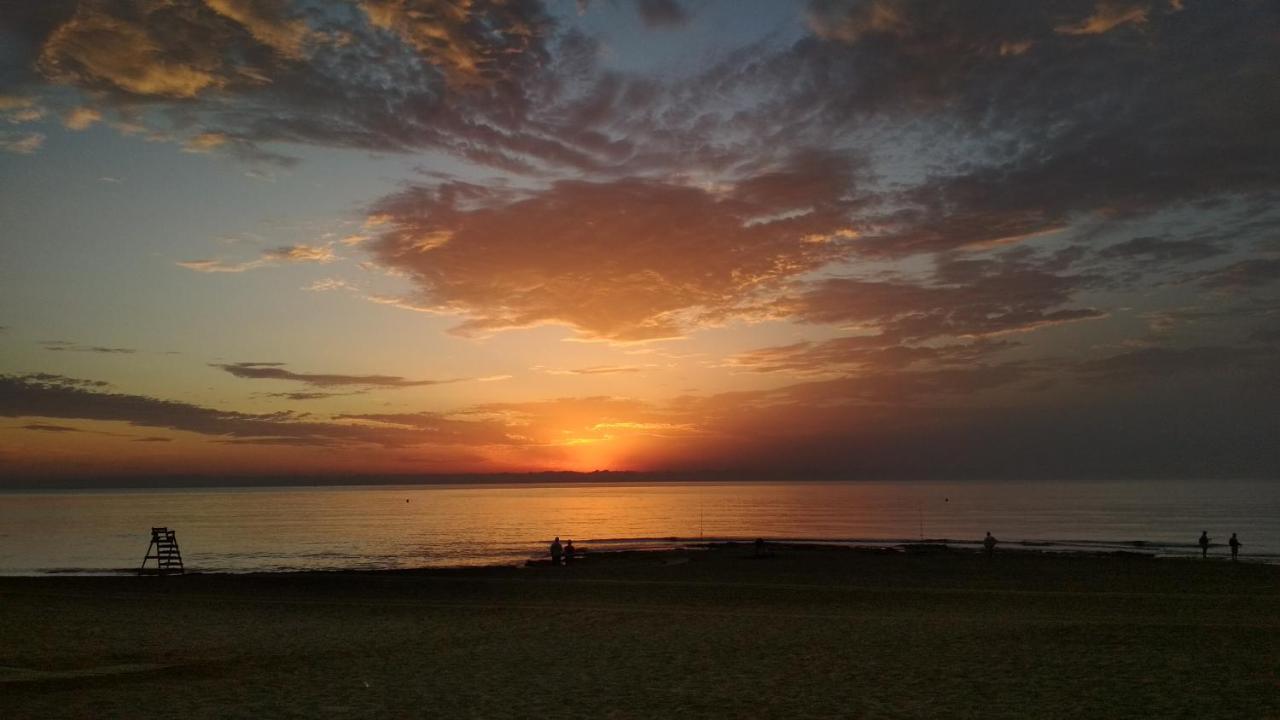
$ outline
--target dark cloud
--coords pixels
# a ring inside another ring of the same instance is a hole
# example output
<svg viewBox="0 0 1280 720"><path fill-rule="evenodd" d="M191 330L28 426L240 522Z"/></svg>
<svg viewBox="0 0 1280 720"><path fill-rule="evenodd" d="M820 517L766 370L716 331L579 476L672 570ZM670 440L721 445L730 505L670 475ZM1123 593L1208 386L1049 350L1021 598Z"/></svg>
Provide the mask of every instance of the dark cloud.
<svg viewBox="0 0 1280 720"><path fill-rule="evenodd" d="M781 107L806 110L804 128L787 128L787 134L808 139L868 130L872 142L902 144L931 160L928 178L886 195L886 211L870 220L861 251L894 256L1008 242L1063 230L1083 218L1120 218L1211 197L1272 192L1280 178L1269 158L1280 149L1280 110L1273 67L1280 58L1273 38L1280 21L1273 5L1255 0L1237 3L1188 2L1183 10L1151 5L1141 21L1109 22L1129 15L1105 11L1087 1L1023 3L996 0L951 4L912 0L877 0L865 2L814 2L810 11L815 35L780 54L726 64L707 75L704 91L727 94L765 88ZM887 117L917 127L937 140L885 135L879 123ZM1070 33L1062 28L1087 28L1092 32Z"/></svg>
<svg viewBox="0 0 1280 720"><path fill-rule="evenodd" d="M130 122L142 116L144 107L164 109L173 120L171 129L200 128L187 137L216 137L218 147L256 161L286 160L257 146L262 142L283 141L384 150L435 147L467 156L479 140L482 152L504 153L504 146L535 149L539 134L522 129L528 78L548 61L544 45L552 24L539 2L483 0L460 5L429 0L375 0L319 6L306 3L247 0L141 0L137 2L63 0L15 6L3 25L24 56L18 62L37 71L18 78L31 86L41 81L80 88Z"/></svg>
<svg viewBox="0 0 1280 720"><path fill-rule="evenodd" d="M172 438L159 436L146 436L133 439L133 442L146 443L163 443L172 442Z"/></svg>
<svg viewBox="0 0 1280 720"><path fill-rule="evenodd" d="M51 373L29 373L20 376L24 381L37 383L43 386L56 387L90 389L105 389L111 385L105 381L80 379Z"/></svg>
<svg viewBox="0 0 1280 720"><path fill-rule="evenodd" d="M886 345L886 338L880 335L864 335L837 338L820 342L802 342L789 345L764 348L731 356L726 363L729 367L748 369L757 372L788 372L800 374L860 371L893 371L923 364L971 366L983 361L988 355L1020 346L1016 343L986 341L962 344L937 346L903 345Z"/></svg>
<svg viewBox="0 0 1280 720"><path fill-rule="evenodd" d="M283 393L267 393L263 396L295 401L306 401L346 396L362 393L356 392L341 393L319 392L287 392Z"/></svg>
<svg viewBox="0 0 1280 720"><path fill-rule="evenodd" d="M1237 290L1262 287L1280 280L1280 258L1257 258L1238 262L1223 268L1202 274L1200 284L1207 288L1225 290Z"/></svg>
<svg viewBox="0 0 1280 720"><path fill-rule="evenodd" d="M296 373L285 369L281 363L264 363L243 362L211 365L240 378L278 380L298 382L317 387L353 386L371 388L399 388L438 385L444 383L458 382L458 380L414 380L397 376L329 374L321 373ZM311 398L293 398L297 399L313 399Z"/></svg>
<svg viewBox="0 0 1280 720"><path fill-rule="evenodd" d="M135 354L137 350L129 348L98 346L89 346L62 340L50 340L39 343L48 351L85 352L103 354Z"/></svg>
<svg viewBox="0 0 1280 720"><path fill-rule="evenodd" d="M125 422L138 427L166 428L230 440L246 440L278 444L404 447L426 444L430 438L422 433L401 428L379 427L331 422L303 422L298 415L286 412L256 414L217 410L188 403L143 396L102 391L105 383L38 374L0 376L0 416L95 420Z"/></svg>
<svg viewBox="0 0 1280 720"><path fill-rule="evenodd" d="M1199 346L1195 347L1155 347L1138 349L1097 360L1082 362L1075 369L1093 381L1117 382L1141 381L1161 378L1171 375L1196 375L1201 377L1224 373L1239 373L1250 375L1261 372L1269 374L1274 380L1280 372L1275 362L1276 348L1261 346Z"/></svg>
<svg viewBox="0 0 1280 720"><path fill-rule="evenodd" d="M527 443L527 439L513 435L512 430L505 422L494 420L460 420L429 412L413 413L351 414L337 415L336 419L361 421L401 428L412 429L426 442L433 444L505 445Z"/></svg>
<svg viewBox="0 0 1280 720"><path fill-rule="evenodd" d="M1071 303L1074 294L1095 282L1092 277L1056 274L1012 256L1001 260L963 260L944 256L939 262L930 284L834 277L814 284L803 293L777 301L778 312L805 322L856 325L876 331L879 345L921 341L944 337L980 338L1027 332L1048 326L1106 317L1106 313L1097 309L1061 307Z"/></svg>
<svg viewBox="0 0 1280 720"><path fill-rule="evenodd" d="M38 423L31 423L20 426L22 429L34 431L53 432L57 433L72 432L82 432L80 429L67 426Z"/></svg>
<svg viewBox="0 0 1280 720"><path fill-rule="evenodd" d="M1151 262L1192 262L1217 256L1226 253L1225 249L1213 243L1197 240L1174 240L1162 237L1150 236L1142 236L1109 246L1099 251L1100 257Z"/></svg>
<svg viewBox="0 0 1280 720"><path fill-rule="evenodd" d="M636 9L644 24L652 28L678 27L687 23L692 18L686 8L677 0L636 0Z"/></svg>

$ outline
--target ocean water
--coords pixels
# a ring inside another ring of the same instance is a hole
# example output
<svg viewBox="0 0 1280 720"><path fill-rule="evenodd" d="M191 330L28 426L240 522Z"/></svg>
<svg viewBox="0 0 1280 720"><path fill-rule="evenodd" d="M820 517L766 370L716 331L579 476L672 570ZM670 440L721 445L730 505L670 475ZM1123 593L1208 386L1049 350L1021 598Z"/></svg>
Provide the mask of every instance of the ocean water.
<svg viewBox="0 0 1280 720"><path fill-rule="evenodd" d="M723 539L815 540L890 546L927 539L969 547L989 530L1007 546L1022 545L1050 550L1128 550L1163 555L1193 555L1200 530L1207 530L1215 545L1210 553L1222 557L1230 532L1239 532L1245 560L1280 563L1280 481L1196 481L1030 482L836 482L661 484L482 485L12 492L0 493L0 574L121 572L137 569L146 550L152 525L175 528L188 571L220 572L396 568L519 563L544 552L551 537L572 538L580 549L652 548Z"/></svg>

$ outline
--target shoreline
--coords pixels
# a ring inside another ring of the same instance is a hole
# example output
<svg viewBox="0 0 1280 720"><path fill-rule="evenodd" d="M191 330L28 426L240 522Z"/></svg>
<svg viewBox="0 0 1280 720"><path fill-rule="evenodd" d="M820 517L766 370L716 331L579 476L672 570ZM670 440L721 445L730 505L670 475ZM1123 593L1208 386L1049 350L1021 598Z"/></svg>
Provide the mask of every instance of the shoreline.
<svg viewBox="0 0 1280 720"><path fill-rule="evenodd" d="M1235 562L1228 556L1211 554L1207 559L1199 557L1197 547L1188 544L1185 552L1163 553L1158 550L1172 546L1142 541L1082 541L1002 541L995 552L997 556L1025 555L1076 558L1126 558L1146 560L1219 562L1258 566L1280 566L1280 557L1251 557L1244 554ZM188 569L184 575L244 577L260 575L353 574L357 575L476 571L490 569L513 569L551 565L545 555L531 554L523 557L505 556L492 562L428 564L400 567L291 567L231 569L223 568L202 569L198 566ZM765 539L766 547L773 551L828 551L896 555L983 555L982 543L943 538L918 540L876 540L862 539L840 540L794 538ZM755 539L737 538L694 539L693 538L651 538L588 540L580 542L578 552L582 562L638 554L658 555L671 553L750 549ZM18 572L0 571L0 578L98 577L113 578L155 574L141 573L135 567L110 569L92 568L55 568ZM605 545L608 549L594 549L593 545Z"/></svg>

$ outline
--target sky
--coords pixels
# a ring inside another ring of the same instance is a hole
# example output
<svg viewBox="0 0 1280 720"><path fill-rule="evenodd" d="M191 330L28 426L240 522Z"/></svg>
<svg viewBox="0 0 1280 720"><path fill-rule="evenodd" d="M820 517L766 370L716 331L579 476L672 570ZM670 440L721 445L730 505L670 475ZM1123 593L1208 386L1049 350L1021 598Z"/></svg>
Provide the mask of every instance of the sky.
<svg viewBox="0 0 1280 720"><path fill-rule="evenodd" d="M0 15L0 483L67 477L474 473L613 470L754 473L791 477L908 478L1278 477L1280 469L1280 4L1266 0L760 0L54 0L6 4Z"/></svg>

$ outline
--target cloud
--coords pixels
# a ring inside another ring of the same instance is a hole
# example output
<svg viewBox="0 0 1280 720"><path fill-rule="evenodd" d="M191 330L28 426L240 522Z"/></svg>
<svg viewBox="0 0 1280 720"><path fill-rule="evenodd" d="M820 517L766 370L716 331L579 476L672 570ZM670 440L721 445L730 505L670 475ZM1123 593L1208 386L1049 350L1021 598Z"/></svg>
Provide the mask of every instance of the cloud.
<svg viewBox="0 0 1280 720"><path fill-rule="evenodd" d="M284 399L294 401L304 401L324 399L362 394L366 391L357 390L359 391L337 393L331 392L298 392L266 393L262 395L265 397Z"/></svg>
<svg viewBox="0 0 1280 720"><path fill-rule="evenodd" d="M133 439L133 442L146 443L163 443L172 442L172 438L159 436L146 436Z"/></svg>
<svg viewBox="0 0 1280 720"><path fill-rule="evenodd" d="M417 50L428 62L441 69L451 84L464 85L508 75L507 58L537 51L540 26L546 22L532 3L479 2L475 10L464 7L451 7L421 0L361 0L360 6L374 27L393 33Z"/></svg>
<svg viewBox="0 0 1280 720"><path fill-rule="evenodd" d="M305 53L305 47L314 37L306 22L300 18L287 15L285 10L287 3L257 0L205 0L205 4L215 12L243 26L255 40L285 57L295 59L302 57Z"/></svg>
<svg viewBox="0 0 1280 720"><path fill-rule="evenodd" d="M691 18L686 8L676 0L636 0L636 10L644 24L651 28L667 28L676 27L687 24Z"/></svg>
<svg viewBox="0 0 1280 720"><path fill-rule="evenodd" d="M335 417L341 420L353 420L408 429L420 434L424 441L433 444L503 445L525 443L525 439L511 435L509 425L499 420L461 420L430 412L414 413L395 413L343 414Z"/></svg>
<svg viewBox="0 0 1280 720"><path fill-rule="evenodd" d="M377 445L387 447L404 447L426 444L431 438L419 432L387 427L380 428L332 422L306 422L289 412L256 414L217 410L188 403L137 395L107 392L102 381L82 380L47 374L0 375L0 416L96 420L124 422L139 427L165 428L230 440L249 440L301 446L340 444L351 447Z"/></svg>
<svg viewBox="0 0 1280 720"><path fill-rule="evenodd" d="M304 289L314 292L324 292L336 290L355 290L356 288L351 284L344 280L336 278L326 278L314 281Z"/></svg>
<svg viewBox="0 0 1280 720"><path fill-rule="evenodd" d="M283 246L264 251L260 257L254 260L239 262L230 262L212 259L189 260L175 262L178 266L199 272L212 273L236 273L280 263L296 263L307 262L328 263L334 261L337 257L330 246L314 246L300 244L288 246Z"/></svg>
<svg viewBox="0 0 1280 720"><path fill-rule="evenodd" d="M4 376L11 379L19 379L23 381L49 387L62 388L76 388L88 390L98 390L108 388L110 384L104 381L79 379L51 373L28 373L20 376Z"/></svg>
<svg viewBox="0 0 1280 720"><path fill-rule="evenodd" d="M289 262L310 262L329 263L336 259L331 246L312 246L300 244L299 245L285 246L266 251L263 255L263 260Z"/></svg>
<svg viewBox="0 0 1280 720"><path fill-rule="evenodd" d="M45 110L37 99L29 96L9 95L0 95L0 118L10 124L22 124L36 121L44 118Z"/></svg>
<svg viewBox="0 0 1280 720"><path fill-rule="evenodd" d="M208 46L187 44L185 53L180 52L184 43L203 38L193 23L195 11L191 8L168 7L158 2L143 2L124 12L112 13L123 8L102 3L80 3L72 17L53 32L45 42L39 56L38 67L48 77L59 82L143 96L193 98L206 89L226 84L220 61Z"/></svg>
<svg viewBox="0 0 1280 720"><path fill-rule="evenodd" d="M1027 332L1048 326L1102 318L1107 314L1094 308L1067 308L1075 293L1090 286L1096 279L1085 275L1068 275L1049 272L1040 264L1015 253L996 259L974 259L940 258L930 284L837 277L817 282L801 293L776 301L775 312L808 323L840 324L875 332L883 345L932 340L938 338L985 338Z"/></svg>
<svg viewBox="0 0 1280 720"><path fill-rule="evenodd" d="M184 151L194 153L207 153L228 143L229 138L225 133L215 132L205 132L196 135L188 139L183 146Z"/></svg>
<svg viewBox="0 0 1280 720"><path fill-rule="evenodd" d="M427 386L457 382L460 380L413 380L397 376L297 373L287 370L279 363L239 362L241 363L215 364L211 365L242 379L264 379L300 382L317 387L355 386L369 388L395 388Z"/></svg>
<svg viewBox="0 0 1280 720"><path fill-rule="evenodd" d="M34 154L44 145L45 134L33 132L27 133L18 133L0 132L0 151L26 155Z"/></svg>
<svg viewBox="0 0 1280 720"><path fill-rule="evenodd" d="M255 162L288 162L260 148L263 143L282 141L381 150L432 148L474 157L502 153L501 145L556 147L521 116L526 93L535 90L528 80L549 62L545 44L555 25L539 3L484 0L460 4L423 0L368 0L322 9L308 3L267 0L139 0L130 3L68 0L18 6L6 18L17 38L24 85L69 85L95 97L103 108L135 109L141 101L168 114L152 113L145 122L159 124L161 133L184 129L193 118L207 129L189 149L229 151ZM489 142L476 134L488 130Z"/></svg>
<svg viewBox="0 0 1280 720"><path fill-rule="evenodd" d="M69 129L79 131L86 130L95 123L103 119L101 112L95 109L81 106L74 108L65 115L63 121L64 126Z"/></svg>
<svg viewBox="0 0 1280 720"><path fill-rule="evenodd" d="M1192 262L1217 256L1226 253L1225 249L1214 243L1201 240L1174 240L1163 237L1151 236L1142 236L1109 246L1099 251L1100 257L1153 262Z"/></svg>
<svg viewBox="0 0 1280 720"><path fill-rule="evenodd" d="M686 185L627 179L604 183L565 181L522 196L458 183L409 190L379 202L371 211L389 217L388 229L370 246L380 264L407 275L419 288L419 306L469 317L456 331L471 334L550 323L568 325L585 337L622 341L648 340L680 336L687 328L732 314L740 305L847 253L845 229L854 168L837 158L805 154L787 165L751 176L719 192ZM448 232L448 241L423 244L423 237L438 238ZM814 236L830 238L830 242L810 242Z"/></svg>
<svg viewBox="0 0 1280 720"><path fill-rule="evenodd" d="M1280 258L1255 258L1238 262L1220 269L1202 273L1200 283L1203 287L1219 290L1237 290L1262 287L1280 280Z"/></svg>
<svg viewBox="0 0 1280 720"><path fill-rule="evenodd" d="M103 354L133 354L137 352L135 349L129 348L101 346L88 346L61 340L52 340L48 341L43 341L39 344L49 351L68 352L85 352Z"/></svg>
<svg viewBox="0 0 1280 720"><path fill-rule="evenodd" d="M1095 35L1105 33L1125 24L1146 24L1150 10L1147 2L1127 2L1116 0L1101 0L1097 5L1093 14L1075 24L1057 26L1054 31L1068 35Z"/></svg>
<svg viewBox="0 0 1280 720"><path fill-rule="evenodd" d="M210 259L179 261L174 264L181 267L199 272L210 273L220 273L225 272L236 273L264 266L265 262L261 259L239 263L229 263L222 261Z"/></svg>
<svg viewBox="0 0 1280 720"><path fill-rule="evenodd" d="M33 431L52 432L56 433L77 432L82 432L80 429L67 426L39 423L31 423L20 426L23 429Z"/></svg>
<svg viewBox="0 0 1280 720"><path fill-rule="evenodd" d="M553 369L545 371L551 374L564 375L604 375L640 372L652 366L642 365L605 365L603 366L595 366L571 369Z"/></svg>
<svg viewBox="0 0 1280 720"><path fill-rule="evenodd" d="M1113 223L1211 198L1245 196L1260 199L1280 182L1275 166L1260 159L1280 150L1280 106L1255 107L1249 98L1270 95L1270 65L1280 61L1280 51L1268 39L1277 21L1261 2L1199 3L1178 12L1151 8L1141 26L1142 42L1129 41L1117 30L1099 35L1064 35L1054 29L1089 14L1136 29L1138 3L1103 3L1086 11L1081 2L985 2L948 4L917 0L831 1L812 2L809 21L815 35L780 52L724 62L698 81L698 88L719 97L769 97L776 111L750 130L764 137L865 137L872 145L902 147L901 157L929 157L928 166L882 194L879 212L860 217L861 253L893 258L1065 233L1085 223ZM1188 56L1186 48L1213 49L1211 63ZM800 107L807 111L802 122L791 121Z"/></svg>
<svg viewBox="0 0 1280 720"><path fill-rule="evenodd" d="M1197 375L1201 377L1228 372L1249 375L1259 373L1276 374L1274 362L1275 348L1260 346L1197 346L1193 347L1155 347L1138 349L1079 364L1076 370L1093 381L1117 382L1154 381L1170 375Z"/></svg>
<svg viewBox="0 0 1280 720"><path fill-rule="evenodd" d="M946 366L976 366L991 354L1017 347L1016 343L1005 341L985 341L939 346L885 344L885 337L877 335L862 335L836 338L820 342L805 341L784 346L767 347L730 356L724 364L728 367L765 373L784 372L798 374L857 373L898 371L921 365Z"/></svg>

